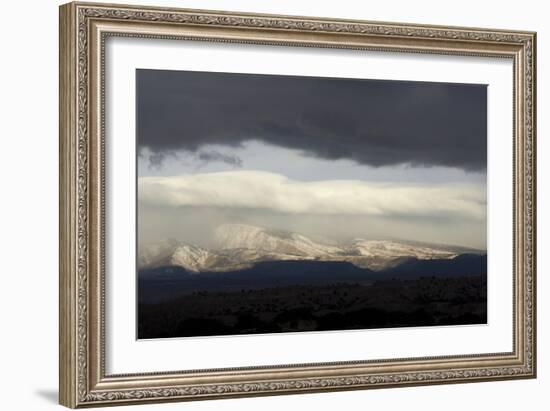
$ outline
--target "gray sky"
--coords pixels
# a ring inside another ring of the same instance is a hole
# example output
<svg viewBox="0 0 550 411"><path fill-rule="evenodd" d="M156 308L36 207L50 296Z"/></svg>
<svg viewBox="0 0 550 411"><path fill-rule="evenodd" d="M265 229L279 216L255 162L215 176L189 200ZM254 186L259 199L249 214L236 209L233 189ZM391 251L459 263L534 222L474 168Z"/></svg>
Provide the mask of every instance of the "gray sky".
<svg viewBox="0 0 550 411"><path fill-rule="evenodd" d="M137 124L139 192L138 225L141 239L148 241L170 237L208 246L211 231L218 225L227 222L242 222L289 230L337 241L344 241L355 237L406 239L486 248L486 87L482 85L356 80L143 70L137 70Z"/></svg>

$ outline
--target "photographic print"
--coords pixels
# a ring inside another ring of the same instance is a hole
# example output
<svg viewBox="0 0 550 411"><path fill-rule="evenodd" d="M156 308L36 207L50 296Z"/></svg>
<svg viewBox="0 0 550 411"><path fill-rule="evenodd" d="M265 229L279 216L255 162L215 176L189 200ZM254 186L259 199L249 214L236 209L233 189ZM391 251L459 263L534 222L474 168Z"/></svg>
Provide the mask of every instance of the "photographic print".
<svg viewBox="0 0 550 411"><path fill-rule="evenodd" d="M138 339L405 327L480 324L487 323L487 85L470 84L138 69L136 73L137 223Z"/></svg>

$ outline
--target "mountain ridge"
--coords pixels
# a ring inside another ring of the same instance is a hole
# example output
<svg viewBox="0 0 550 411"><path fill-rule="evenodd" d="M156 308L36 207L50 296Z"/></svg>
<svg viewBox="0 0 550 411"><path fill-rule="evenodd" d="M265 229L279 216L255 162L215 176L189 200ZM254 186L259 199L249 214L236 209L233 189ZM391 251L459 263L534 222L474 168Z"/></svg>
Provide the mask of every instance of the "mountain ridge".
<svg viewBox="0 0 550 411"><path fill-rule="evenodd" d="M357 238L346 244L333 245L314 240L302 234L288 231L276 230L244 224L225 224L216 228L214 235L216 248L210 249L173 240L168 240L140 246L138 257L138 269L149 269L162 266L179 266L192 273L198 274L206 272L227 272L250 268L261 262L291 261L347 262L359 268L380 271L395 267L412 258L419 260L452 259L464 253L483 255L484 251L444 245L441 246L409 241L388 240L368 240Z"/></svg>

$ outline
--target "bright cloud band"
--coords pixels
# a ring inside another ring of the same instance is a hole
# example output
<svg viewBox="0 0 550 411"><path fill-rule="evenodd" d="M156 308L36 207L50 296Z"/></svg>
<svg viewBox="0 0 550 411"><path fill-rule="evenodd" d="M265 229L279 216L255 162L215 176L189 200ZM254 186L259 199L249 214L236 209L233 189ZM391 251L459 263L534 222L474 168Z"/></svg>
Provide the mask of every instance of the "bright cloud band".
<svg viewBox="0 0 550 411"><path fill-rule="evenodd" d="M486 219L486 191L484 185L470 183L420 184L375 183L356 180L298 181L289 179L282 175L268 172L242 170L236 171L163 177L140 177L138 184L139 201L143 204L168 207L197 206L263 209L279 212L297 214L301 213L335 215L364 215L387 216L404 215L422 217L435 217L464 218L482 220Z"/></svg>

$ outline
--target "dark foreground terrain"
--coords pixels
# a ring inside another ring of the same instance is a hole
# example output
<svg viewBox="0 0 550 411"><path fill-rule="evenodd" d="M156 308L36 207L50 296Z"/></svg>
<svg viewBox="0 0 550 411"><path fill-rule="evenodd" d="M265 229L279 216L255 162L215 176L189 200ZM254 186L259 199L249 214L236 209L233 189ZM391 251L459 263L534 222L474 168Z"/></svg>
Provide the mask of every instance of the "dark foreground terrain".
<svg viewBox="0 0 550 411"><path fill-rule="evenodd" d="M482 324L487 322L486 298L487 294L486 267L486 256L459 256L456 260L411 261L383 273L360 269L345 263L306 264L295 262L276 262L233 273L190 274L172 266L140 273L139 283L138 332L139 339L307 331L343 330L416 326Z"/></svg>

